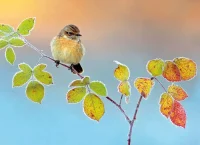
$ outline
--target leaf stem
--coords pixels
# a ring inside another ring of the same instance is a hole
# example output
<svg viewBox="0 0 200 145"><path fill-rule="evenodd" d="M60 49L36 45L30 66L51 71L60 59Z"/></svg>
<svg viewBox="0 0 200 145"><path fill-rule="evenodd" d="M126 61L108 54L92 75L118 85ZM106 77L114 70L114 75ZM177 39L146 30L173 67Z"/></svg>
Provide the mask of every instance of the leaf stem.
<svg viewBox="0 0 200 145"><path fill-rule="evenodd" d="M107 95L106 99L107 99L117 107L122 113L125 117L129 124L131 124L131 121L127 115L122 107L109 97Z"/></svg>
<svg viewBox="0 0 200 145"><path fill-rule="evenodd" d="M131 140L132 130L134 123L135 122L138 111L139 108L143 97L142 94L139 99L136 107L135 112L133 116L133 118L130 125L130 128L128 136L128 145L131 145Z"/></svg>
<svg viewBox="0 0 200 145"><path fill-rule="evenodd" d="M123 95L122 93L120 100L119 105L120 106L121 106Z"/></svg>
<svg viewBox="0 0 200 145"><path fill-rule="evenodd" d="M161 82L155 77L154 78L160 85L164 90L166 93L167 91Z"/></svg>

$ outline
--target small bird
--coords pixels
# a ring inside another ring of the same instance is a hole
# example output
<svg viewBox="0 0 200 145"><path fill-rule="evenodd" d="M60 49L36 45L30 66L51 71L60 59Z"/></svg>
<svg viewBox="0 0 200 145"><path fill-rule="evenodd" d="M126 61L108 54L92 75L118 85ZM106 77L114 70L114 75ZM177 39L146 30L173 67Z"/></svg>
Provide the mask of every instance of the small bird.
<svg viewBox="0 0 200 145"><path fill-rule="evenodd" d="M64 27L57 36L54 37L51 42L51 50L53 58L56 60L56 66L57 68L60 63L60 62L71 65L70 66L70 68L73 73L81 73L83 72L83 68L81 67L80 62L85 53L85 49L82 43L81 42L80 37L82 36L78 27L74 25L71 24ZM76 70L76 72L73 71Z"/></svg>

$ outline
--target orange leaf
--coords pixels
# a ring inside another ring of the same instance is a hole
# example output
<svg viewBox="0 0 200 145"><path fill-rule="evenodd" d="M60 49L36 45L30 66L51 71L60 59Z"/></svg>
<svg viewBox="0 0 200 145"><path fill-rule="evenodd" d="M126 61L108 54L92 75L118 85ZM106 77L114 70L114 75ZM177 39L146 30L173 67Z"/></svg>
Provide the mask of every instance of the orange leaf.
<svg viewBox="0 0 200 145"><path fill-rule="evenodd" d="M177 66L180 71L181 79L184 80L189 80L196 76L197 71L197 67L195 62L192 60L188 58L180 57L179 58L175 58L174 61L174 62Z"/></svg>
<svg viewBox="0 0 200 145"><path fill-rule="evenodd" d="M171 118L172 123L178 126L182 126L181 127L185 128L186 122L186 115L185 111L183 107L179 102L175 101L174 100L173 108L170 115L170 120Z"/></svg>
<svg viewBox="0 0 200 145"><path fill-rule="evenodd" d="M163 93L161 96L160 101L160 110L162 114L168 118L172 109L173 105L173 100L171 96L167 93Z"/></svg>
<svg viewBox="0 0 200 145"><path fill-rule="evenodd" d="M147 98L148 94L149 95L152 88L154 84L154 83L151 79L147 78L137 78L134 83L135 88L136 88L141 95L145 98Z"/></svg>
<svg viewBox="0 0 200 145"><path fill-rule="evenodd" d="M168 92L175 100L179 101L183 100L188 97L187 93L180 87L176 85L172 85L168 87Z"/></svg>
<svg viewBox="0 0 200 145"><path fill-rule="evenodd" d="M163 77L167 79L169 81L174 82L181 81L180 72L178 68L174 63L170 61L166 61L165 64L164 70L163 73Z"/></svg>

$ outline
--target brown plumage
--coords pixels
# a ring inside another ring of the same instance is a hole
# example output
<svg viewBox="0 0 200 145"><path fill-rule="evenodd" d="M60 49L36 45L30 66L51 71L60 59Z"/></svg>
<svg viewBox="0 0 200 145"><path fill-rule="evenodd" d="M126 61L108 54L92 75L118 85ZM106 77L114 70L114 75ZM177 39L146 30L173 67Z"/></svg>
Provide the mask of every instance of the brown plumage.
<svg viewBox="0 0 200 145"><path fill-rule="evenodd" d="M79 73L81 73L83 70L80 64L80 62L85 52L85 50L83 44L81 43L80 36L81 36L80 31L77 26L73 25L67 25L62 29L58 35L59 36L54 37L52 41L51 42L51 48L52 54L54 59L63 63L69 64Z"/></svg>

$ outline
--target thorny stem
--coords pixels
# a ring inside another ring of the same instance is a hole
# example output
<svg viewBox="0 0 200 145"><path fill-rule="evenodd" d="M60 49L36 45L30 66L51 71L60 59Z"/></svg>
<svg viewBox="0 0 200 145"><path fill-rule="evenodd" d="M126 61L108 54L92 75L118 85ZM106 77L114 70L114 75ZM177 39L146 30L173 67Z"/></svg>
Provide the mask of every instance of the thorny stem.
<svg viewBox="0 0 200 145"><path fill-rule="evenodd" d="M123 95L121 95L120 102L119 104L117 103L112 99L108 96L105 98L108 100L116 106L122 113L124 115L130 126L130 128L128 136L128 145L132 144L131 143L131 140L132 130L134 123L135 122L138 110L143 96L141 95L137 104L134 115L132 120L130 120L130 119L127 115L123 108L121 106ZM25 42L26 44L37 52L41 55L41 58L39 59L43 58L43 57L48 59L54 62L56 62L56 60L49 56L43 53L43 52L33 45L22 36L18 34ZM75 70L73 70L81 79L84 78L81 74L77 73L77 71ZM59 64L69 69L71 67L63 63L61 63ZM155 79L156 79L161 85L164 89L166 92L166 90L163 85L162 85L157 78L152 78Z"/></svg>

